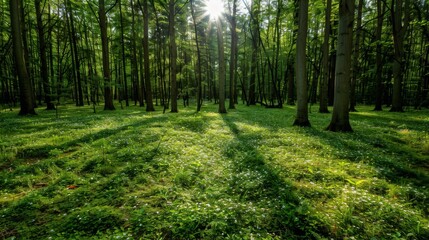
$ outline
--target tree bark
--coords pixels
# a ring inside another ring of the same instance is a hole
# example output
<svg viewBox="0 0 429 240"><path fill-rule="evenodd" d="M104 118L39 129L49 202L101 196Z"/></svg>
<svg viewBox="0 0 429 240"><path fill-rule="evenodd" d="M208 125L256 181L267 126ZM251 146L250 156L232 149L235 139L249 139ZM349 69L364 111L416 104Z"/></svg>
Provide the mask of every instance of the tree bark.
<svg viewBox="0 0 429 240"><path fill-rule="evenodd" d="M155 111L153 103L152 94L152 90L150 74L149 53L149 35L148 31L149 27L148 4L148 0L144 0L143 12L144 18L144 37L143 41L144 59L144 73L146 96L146 112Z"/></svg>
<svg viewBox="0 0 429 240"><path fill-rule="evenodd" d="M46 110L55 110L55 106L54 105L51 101L51 95L49 79L48 66L46 52L47 51L44 30L45 32L44 26L42 20L42 15L41 11L40 2L42 0L35 0L36 19L37 23L37 29L39 44L39 53L41 65L41 69L40 72L43 84L43 88L45 97L45 102L47 106Z"/></svg>
<svg viewBox="0 0 429 240"><path fill-rule="evenodd" d="M99 23L101 32L102 48L103 75L104 81L104 97L105 103L104 110L115 110L112 94L111 85L110 68L108 39L107 32L107 21L105 9L105 4L104 0L99 0L99 7L98 11L99 15Z"/></svg>
<svg viewBox="0 0 429 240"><path fill-rule="evenodd" d="M395 0L397 1L392 1L391 10L393 33L394 51L393 74L394 81L393 86L392 106L389 112L403 112L403 105L402 92L403 78L405 67L404 57L405 53L404 46L404 40L406 32L408 28L409 22L409 9L410 7L409 0L405 0L404 5L402 0ZM405 9L405 15L403 13Z"/></svg>
<svg viewBox="0 0 429 240"><path fill-rule="evenodd" d="M353 38L353 22L355 5L353 0L340 0L339 11L339 23L338 36L337 51L335 77L336 75L335 84L334 107L331 121L326 130L334 131L351 132L352 130L349 120L350 83L351 71L350 73Z"/></svg>
<svg viewBox="0 0 429 240"><path fill-rule="evenodd" d="M224 44L223 42L222 25L222 24L220 19L217 19L217 36L219 65L218 71L219 85L219 107L218 112L221 113L227 113L225 105L225 71L226 73L225 66Z"/></svg>
<svg viewBox="0 0 429 240"><path fill-rule="evenodd" d="M320 87L319 94L320 98L319 109L319 113L329 113L328 106L328 95L329 65L329 46L330 28L332 0L327 0L325 14L324 40L322 47L323 56L322 59L322 74Z"/></svg>
<svg viewBox="0 0 429 240"><path fill-rule="evenodd" d="M195 39L197 54L197 100L197 111L198 113L201 109L202 101L202 78L201 55L197 26L197 20L195 15L194 4L194 0L190 0L191 12L192 17L193 21L195 35Z"/></svg>
<svg viewBox="0 0 429 240"><path fill-rule="evenodd" d="M296 47L296 77L297 99L297 114L293 126L299 126L305 127L311 125L308 119L308 88L306 66L306 48L308 24L308 0L300 0L299 3L299 16L298 14L299 22L298 33Z"/></svg>
<svg viewBox="0 0 429 240"><path fill-rule="evenodd" d="M123 98L125 99L126 105L126 106L130 106L129 105L128 86L126 68L126 63L125 50L124 31L123 17L122 8L122 0L119 0L119 10L120 24L121 44L121 53L122 67L123 87Z"/></svg>
<svg viewBox="0 0 429 240"><path fill-rule="evenodd" d="M359 63L360 55L360 50L361 30L363 2L363 0L359 0L358 5L357 21L356 28L356 37L354 47L353 61L352 72L351 84L350 95L350 102L349 111L351 112L355 112L357 111L355 107L356 105L356 86L358 75L360 71Z"/></svg>
<svg viewBox="0 0 429 240"><path fill-rule="evenodd" d="M377 26L375 35L376 47L376 94L376 98L374 111L382 111L382 100L383 94L382 73L383 69L382 62L382 52L381 54L382 48L381 40L382 32L383 21L382 6L382 0L377 0Z"/></svg>
<svg viewBox="0 0 429 240"><path fill-rule="evenodd" d="M231 41L230 70L230 88L229 105L229 109L235 109L235 97L236 93L235 92L235 88L237 64L237 58L238 50L237 46L238 42L238 38L236 28L236 22L237 4L237 0L233 0L232 7L232 13L230 21L231 27Z"/></svg>
<svg viewBox="0 0 429 240"><path fill-rule="evenodd" d="M252 43L252 48L251 69L249 86L248 105L256 105L256 80L258 68L259 43L259 37L260 39L259 30L259 18L260 4L259 0L254 0L256 1L252 1L251 12L251 23Z"/></svg>
<svg viewBox="0 0 429 240"><path fill-rule="evenodd" d="M177 75L176 77L177 71L177 51L175 31L175 0L169 0L169 27L170 49L170 78L171 84L170 88L171 100L171 112L175 113L178 112L177 99L177 79L176 81Z"/></svg>
<svg viewBox="0 0 429 240"><path fill-rule="evenodd" d="M20 110L19 115L36 115L34 108L35 105L33 95L30 78L29 77L24 56L22 35L21 24L20 18L24 16L20 16L22 6L20 5L20 1L14 0L9 0L10 13L11 25L12 43L13 47L13 52L15 67L18 76L18 80L20 95Z"/></svg>

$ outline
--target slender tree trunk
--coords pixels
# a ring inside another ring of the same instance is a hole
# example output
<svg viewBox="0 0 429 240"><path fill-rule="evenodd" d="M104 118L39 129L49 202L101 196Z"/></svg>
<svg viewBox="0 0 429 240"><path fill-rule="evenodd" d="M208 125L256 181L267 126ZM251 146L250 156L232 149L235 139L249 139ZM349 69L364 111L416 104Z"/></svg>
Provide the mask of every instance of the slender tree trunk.
<svg viewBox="0 0 429 240"><path fill-rule="evenodd" d="M170 88L171 100L171 112L178 112L177 99L177 82L176 78L177 68L177 48L176 44L175 27L175 0L169 0L169 26L170 48L170 78L171 84Z"/></svg>
<svg viewBox="0 0 429 240"><path fill-rule="evenodd" d="M377 0L377 26L375 35L376 47L376 94L376 99L374 111L382 111L382 100L384 89L383 91L382 76L383 67L382 64L382 45L381 41L382 31L383 22L382 5L383 0Z"/></svg>
<svg viewBox="0 0 429 240"><path fill-rule="evenodd" d="M229 109L235 109L235 98L236 92L235 94L235 89L237 62L237 58L238 50L237 46L238 42L238 37L236 29L236 22L237 4L237 0L233 0L232 7L232 13L230 21L231 27L231 45L230 66L230 84Z"/></svg>
<svg viewBox="0 0 429 240"><path fill-rule="evenodd" d="M81 77L80 62L79 53L77 47L77 36L76 29L74 24L74 20L73 9L70 0L67 0L68 4L70 17L71 41L72 40L71 44L73 45L72 47L74 59L75 65L74 63L75 69L74 69L76 76L76 106L84 106L83 95L82 82Z"/></svg>
<svg viewBox="0 0 429 240"><path fill-rule="evenodd" d="M144 57L144 72L146 96L146 111L155 111L153 104L152 93L151 80L150 76L149 49L149 31L148 33L149 26L148 5L148 0L144 0L143 12L144 18L144 37L143 41Z"/></svg>
<svg viewBox="0 0 429 240"><path fill-rule="evenodd" d="M256 80L258 68L259 43L260 39L259 30L259 21L260 1L256 0L252 1L251 12L251 23L252 43L252 48L251 69L249 86L248 105L256 105L256 93L255 95L256 87Z"/></svg>
<svg viewBox="0 0 429 240"><path fill-rule="evenodd" d="M404 40L406 32L408 28L409 22L409 0L398 0L392 1L391 10L393 33L394 51L393 74L394 82L393 87L392 106L390 110L392 112L403 112L403 108L402 89L405 66L405 59ZM405 9L405 15L403 13Z"/></svg>
<svg viewBox="0 0 429 240"><path fill-rule="evenodd" d="M355 112L357 111L355 107L356 105L356 83L358 78L358 74L360 73L359 61L360 57L360 50L361 30L363 2L363 0L359 0L358 5L357 21L356 28L356 37L354 47L353 61L352 72L350 95L350 102L349 111L351 112Z"/></svg>
<svg viewBox="0 0 429 240"><path fill-rule="evenodd" d="M319 113L329 113L328 106L328 94L329 88L328 90L329 72L329 46L330 28L332 0L327 0L326 6L324 34L324 41L322 47L323 56L322 59L322 74L319 94L320 98Z"/></svg>
<svg viewBox="0 0 429 240"><path fill-rule="evenodd" d="M108 40L107 31L107 21L105 9L105 4L104 0L99 0L99 7L98 11L99 15L99 23L101 32L102 48L103 73L104 83L104 97L105 103L104 110L115 110L113 103L111 85L110 68Z"/></svg>
<svg viewBox="0 0 429 240"><path fill-rule="evenodd" d="M308 20L308 0L300 0L299 3L299 16L298 14L299 22L298 33L296 47L296 76L297 98L297 115L293 124L295 126L310 126L310 123L308 119L308 88L306 68L306 44L307 40Z"/></svg>
<svg viewBox="0 0 429 240"><path fill-rule="evenodd" d="M199 40L198 36L197 21L195 15L194 4L194 0L190 0L191 8L191 13L193 21L195 36L195 40L197 52L197 111L198 113L201 109L202 103L202 79L201 54Z"/></svg>
<svg viewBox="0 0 429 240"><path fill-rule="evenodd" d="M22 6L20 5L21 1L13 0L9 0L11 27L12 40L14 60L15 64L15 68L18 76L19 89L20 93L20 110L19 115L35 115L36 113L34 109L35 105L33 95L30 78L29 77L24 56L23 45L22 33L21 26L21 21L20 18L24 17L20 15Z"/></svg>
<svg viewBox="0 0 429 240"><path fill-rule="evenodd" d="M225 105L225 64L224 47L222 30L222 24L220 19L217 19L217 34L218 50L219 66L218 70L219 86L219 107L218 112L221 113L227 113Z"/></svg>
<svg viewBox="0 0 429 240"><path fill-rule="evenodd" d="M353 0L340 0L339 11L339 20L338 39L335 77L335 86L334 107L331 122L327 129L327 130L334 131L350 132L352 129L349 120L350 82L351 74L350 70L351 66L351 62L353 39L353 24L355 4Z"/></svg>
<svg viewBox="0 0 429 240"><path fill-rule="evenodd" d="M121 43L121 54L122 66L123 86L123 95L121 94L125 100L126 104L126 106L130 106L129 105L128 86L126 68L126 62L125 49L124 30L123 18L122 7L122 0L119 0L119 11L120 23Z"/></svg>
<svg viewBox="0 0 429 240"><path fill-rule="evenodd" d="M40 72L43 84L43 88L45 97L45 102L47 105L47 110L55 110L55 106L54 105L51 101L51 95L49 79L48 66L46 52L47 51L44 30L45 32L44 26L42 20L42 15L41 11L40 2L42 0L35 0L36 17L37 25L37 29L39 44L39 53L41 65L41 69Z"/></svg>

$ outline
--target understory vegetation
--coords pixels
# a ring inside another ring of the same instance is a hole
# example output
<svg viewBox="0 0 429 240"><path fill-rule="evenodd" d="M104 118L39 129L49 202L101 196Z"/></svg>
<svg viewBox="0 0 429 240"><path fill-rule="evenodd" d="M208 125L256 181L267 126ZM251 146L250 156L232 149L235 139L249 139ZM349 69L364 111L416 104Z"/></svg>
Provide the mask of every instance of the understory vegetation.
<svg viewBox="0 0 429 240"><path fill-rule="evenodd" d="M292 127L296 108L268 109L256 106L241 106L222 115L216 113L217 106L208 104L197 114L193 108L181 109L178 114L163 113L161 108L149 113L135 106L113 112L99 109L95 115L90 108L62 105L55 111L38 111L39 116L17 117L17 110L0 112L0 238L5 239L106 239L368 239L426 239L429 235L429 110L408 110L404 113L374 112L371 107L360 106L350 115L354 133L335 133L323 130L330 122L330 115L318 113L314 110L309 115L312 128Z"/></svg>

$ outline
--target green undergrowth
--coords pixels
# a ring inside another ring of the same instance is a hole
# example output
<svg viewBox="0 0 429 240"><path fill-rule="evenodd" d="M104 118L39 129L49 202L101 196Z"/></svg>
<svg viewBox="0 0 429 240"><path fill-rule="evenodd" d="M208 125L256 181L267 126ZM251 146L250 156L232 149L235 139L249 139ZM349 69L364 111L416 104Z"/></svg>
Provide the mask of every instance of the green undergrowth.
<svg viewBox="0 0 429 240"><path fill-rule="evenodd" d="M360 106L357 113L351 113L352 133L332 133L324 130L330 120L330 114L310 113L311 128L292 127L296 108L271 109L238 105L238 109L223 115L216 113L217 106L208 103L199 114L192 108L181 109L178 114L164 113L159 106L156 112L146 113L143 108L134 106L114 111L103 111L99 108L95 115L89 107L59 106L58 114L40 109L37 116L19 117L16 112L0 112L0 239L242 239L427 239L429 232L429 110L409 111L404 113L374 112L370 107Z"/></svg>

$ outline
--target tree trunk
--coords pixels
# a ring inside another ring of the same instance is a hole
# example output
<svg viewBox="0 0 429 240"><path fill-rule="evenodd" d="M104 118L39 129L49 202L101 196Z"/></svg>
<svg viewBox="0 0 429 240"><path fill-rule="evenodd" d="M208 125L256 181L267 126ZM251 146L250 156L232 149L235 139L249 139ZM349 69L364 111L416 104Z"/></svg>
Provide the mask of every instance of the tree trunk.
<svg viewBox="0 0 429 240"><path fill-rule="evenodd" d="M42 0L35 0L36 17L37 25L37 30L39 42L39 53L41 65L41 69L40 72L43 84L43 88L45 97L45 102L47 105L47 110L55 110L55 106L54 105L51 101L51 95L49 79L48 66L46 52L47 51L45 38L44 31L45 31L44 26L42 20L42 15L41 11L40 2Z"/></svg>
<svg viewBox="0 0 429 240"><path fill-rule="evenodd" d="M232 13L230 21L231 27L231 45L230 66L230 84L229 105L229 109L235 109L235 98L236 92L235 94L235 89L237 62L237 58L238 50L237 46L238 42L238 38L236 28L236 22L237 4L237 0L233 0L232 7Z"/></svg>
<svg viewBox="0 0 429 240"><path fill-rule="evenodd" d="M10 12L13 53L16 71L18 76L18 80L20 95L20 110L19 115L36 115L34 108L35 105L33 95L30 78L29 77L24 56L22 35L21 24L20 18L24 16L20 16L22 6L20 5L20 1L14 0L9 0Z"/></svg>
<svg viewBox="0 0 429 240"><path fill-rule="evenodd" d="M74 18L73 11L70 0L67 1L70 17L71 43L72 45L72 51L74 62L74 68L76 79L76 106L84 106L83 95L82 82L81 77L80 62L79 53L77 47L77 36L76 29L74 23Z"/></svg>
<svg viewBox="0 0 429 240"><path fill-rule="evenodd" d="M99 15L99 23L101 32L102 48L103 73L104 83L104 97L105 103L104 110L115 110L113 103L111 84L110 70L109 51L107 31L107 21L105 9L105 4L104 0L99 0L99 7L98 11Z"/></svg>
<svg viewBox="0 0 429 240"><path fill-rule="evenodd" d="M143 41L144 59L144 72L146 96L146 112L155 111L153 104L152 93L151 80L150 76L149 51L149 35L148 31L149 27L148 4L148 0L144 0L143 12L144 18L144 37Z"/></svg>
<svg viewBox="0 0 429 240"><path fill-rule="evenodd" d="M122 0L119 0L119 10L120 24L121 44L121 54L122 66L123 86L123 95L121 94L125 100L126 104L126 106L129 106L128 86L127 80L126 65L125 47L124 34L123 14L122 11Z"/></svg>
<svg viewBox="0 0 429 240"><path fill-rule="evenodd" d="M363 2L363 0L359 0L358 5L357 21L356 28L356 38L354 48L352 72L351 84L350 95L350 102L349 111L351 112L355 112L357 111L355 107L356 105L356 84L359 72L360 72L359 62L360 56L360 50L361 30Z"/></svg>
<svg viewBox="0 0 429 240"><path fill-rule="evenodd" d="M258 65L259 45L260 38L259 31L259 21L260 1L256 0L252 1L251 12L251 24L252 44L252 48L251 69L249 86L248 105L256 105L256 81Z"/></svg>
<svg viewBox="0 0 429 240"><path fill-rule="evenodd" d="M382 73L383 69L382 62L382 45L381 41L382 31L383 21L382 4L382 0L377 0L377 26L375 35L376 47L376 98L374 111L382 111L382 100L383 94Z"/></svg>
<svg viewBox="0 0 429 240"><path fill-rule="evenodd" d="M335 76L335 86L334 107L331 122L327 129L331 131L337 131L348 132L353 131L349 122L350 80L351 74L350 70L353 40L353 27L354 9L355 7L354 0L340 0L339 11L339 20L338 39Z"/></svg>
<svg viewBox="0 0 429 240"><path fill-rule="evenodd" d="M197 20L195 15L194 4L194 0L190 0L191 9L191 13L193 21L195 35L195 39L197 54L197 100L196 98L197 104L197 112L201 111L202 99L202 79L201 54L199 42L197 26Z"/></svg>
<svg viewBox="0 0 429 240"><path fill-rule="evenodd" d="M405 36L409 23L409 0L405 0L405 8L403 5L403 0L395 0L397 1L392 1L391 10L393 33L394 51L393 74L394 81L393 86L392 106L390 110L392 112L403 112L403 106L402 91L403 79L405 67L404 57L405 53L404 46L404 40ZM405 9L405 14L402 13Z"/></svg>
<svg viewBox="0 0 429 240"><path fill-rule="evenodd" d="M171 100L171 112L178 112L177 99L177 82L176 78L177 70L177 50L175 32L175 0L169 0L169 26L170 48L170 78L171 84L170 88Z"/></svg>
<svg viewBox="0 0 429 240"><path fill-rule="evenodd" d="M218 52L218 56L219 66L218 70L219 86L219 107L218 112L221 113L227 113L225 105L225 72L226 74L225 65L225 58L224 51L223 34L222 23L220 19L217 19L217 32Z"/></svg>
<svg viewBox="0 0 429 240"><path fill-rule="evenodd" d="M293 124L295 126L310 126L310 123L308 119L308 88L306 68L306 49L308 22L308 0L299 0L299 20L298 33L296 47L296 77L297 99L297 115Z"/></svg>
<svg viewBox="0 0 429 240"><path fill-rule="evenodd" d="M323 56L322 59L322 74L319 93L320 98L319 109L319 113L329 113L328 106L328 95L329 65L329 46L330 28L332 0L327 0L325 14L324 40L322 47Z"/></svg>

